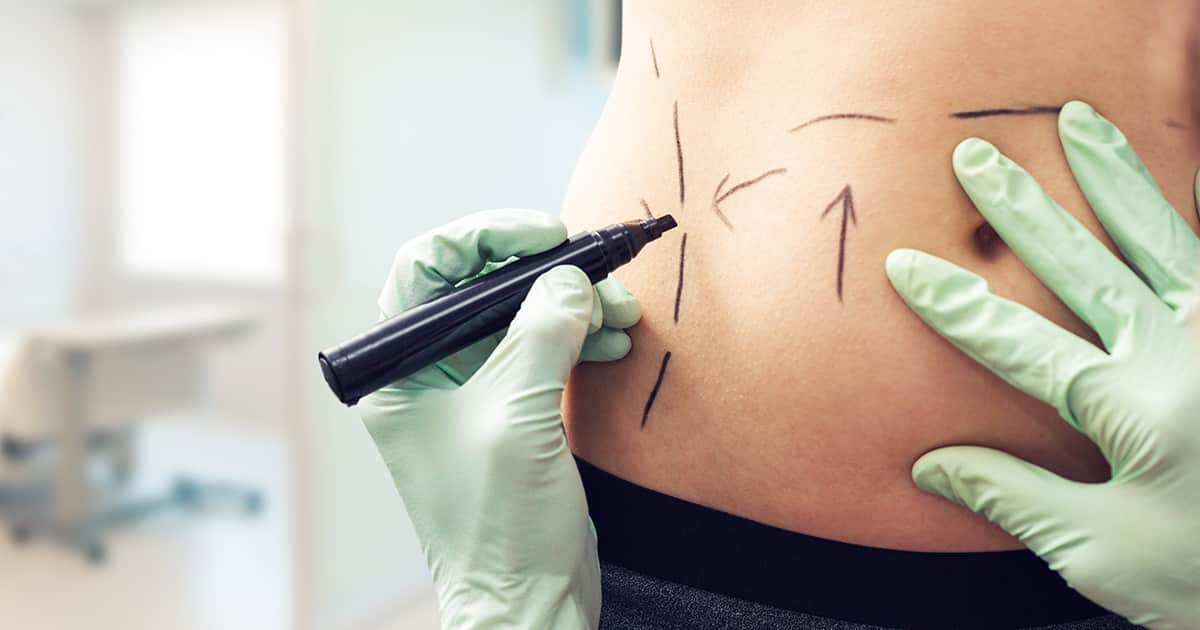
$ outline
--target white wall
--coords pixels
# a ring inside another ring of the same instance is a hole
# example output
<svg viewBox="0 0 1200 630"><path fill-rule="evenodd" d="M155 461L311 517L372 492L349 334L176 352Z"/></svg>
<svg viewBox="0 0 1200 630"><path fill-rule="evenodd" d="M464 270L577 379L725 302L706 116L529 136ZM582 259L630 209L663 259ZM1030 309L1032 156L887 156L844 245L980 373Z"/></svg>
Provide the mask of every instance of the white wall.
<svg viewBox="0 0 1200 630"><path fill-rule="evenodd" d="M84 27L73 11L44 3L0 1L0 76L6 80L0 82L0 283L4 296L0 298L0 330L28 326L63 314L75 305L81 236L79 226L84 203L83 172L80 157L86 142L83 126L84 107L82 94Z"/></svg>
<svg viewBox="0 0 1200 630"><path fill-rule="evenodd" d="M0 289L0 334L90 312L119 311L176 302L215 302L236 304L255 312L261 323L256 334L211 351L205 400L212 415L273 428L284 424L281 401L288 393L283 360L287 343L282 332L282 283L235 284L131 273L120 265L119 222L114 206L116 141L114 16L128 9L183 6L187 3L103 0L0 0L0 115ZM272 0L225 0L231 5L270 4ZM229 243L213 243L214 254Z"/></svg>
<svg viewBox="0 0 1200 630"><path fill-rule="evenodd" d="M296 233L304 279L297 303L304 316L304 351L297 368L297 391L304 392L304 440L296 458L302 468L298 504L298 619L314 619L316 628L340 628L383 614L428 581L419 549L390 480L355 412L339 406L320 379L314 353L375 321L375 301L397 247L407 239L453 217L486 207L523 206L556 211L577 157L602 106L607 84L594 76L574 77L566 61L564 3L553 0L517 0L501 3L374 0L302 0L301 11L304 73L303 214Z"/></svg>

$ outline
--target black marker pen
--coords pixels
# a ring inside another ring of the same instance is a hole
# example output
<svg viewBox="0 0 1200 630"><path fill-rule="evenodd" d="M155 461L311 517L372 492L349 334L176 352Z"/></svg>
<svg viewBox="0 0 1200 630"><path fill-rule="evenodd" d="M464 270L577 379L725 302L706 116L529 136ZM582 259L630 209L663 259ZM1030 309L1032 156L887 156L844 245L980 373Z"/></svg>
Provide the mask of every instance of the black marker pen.
<svg viewBox="0 0 1200 630"><path fill-rule="evenodd" d="M597 231L579 233L555 248L517 260L432 300L379 323L364 333L319 354L318 358L326 381L339 400L348 405L355 405L360 398L460 350L509 325L535 280L545 272L559 265L572 265L582 269L593 283L599 282L611 272L633 259L646 244L678 224L669 214L658 218L616 224Z"/></svg>

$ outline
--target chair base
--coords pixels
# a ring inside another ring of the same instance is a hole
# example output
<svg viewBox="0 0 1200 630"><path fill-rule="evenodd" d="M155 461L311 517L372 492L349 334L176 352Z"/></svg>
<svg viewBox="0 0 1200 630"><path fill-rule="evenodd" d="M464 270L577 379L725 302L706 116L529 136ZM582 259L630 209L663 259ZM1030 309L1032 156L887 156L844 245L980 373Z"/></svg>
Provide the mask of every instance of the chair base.
<svg viewBox="0 0 1200 630"><path fill-rule="evenodd" d="M150 496L132 497L128 487L132 478L131 436L93 434L88 441L89 455L108 455L107 474L98 479L86 473L86 466L82 467L85 506L69 518L63 518L62 497L56 496L54 480L35 476L11 485L0 485L0 518L8 522L10 539L19 544L27 544L38 538L44 538L76 551L93 564L103 564L109 556L103 538L106 533L173 510L197 512L233 511L252 516L262 512L266 504L262 492L255 488L228 483L208 482L189 476L178 476L165 491ZM30 444L5 439L0 441L0 455L9 463L32 469L53 458L53 443ZM114 449L114 445L127 447Z"/></svg>

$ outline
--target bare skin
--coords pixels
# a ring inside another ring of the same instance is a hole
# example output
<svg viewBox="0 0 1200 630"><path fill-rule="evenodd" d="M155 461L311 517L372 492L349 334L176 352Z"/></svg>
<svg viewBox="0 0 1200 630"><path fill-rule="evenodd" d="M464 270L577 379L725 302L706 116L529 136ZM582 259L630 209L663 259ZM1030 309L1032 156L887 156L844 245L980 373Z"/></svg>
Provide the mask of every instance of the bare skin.
<svg viewBox="0 0 1200 630"><path fill-rule="evenodd" d="M1033 173L1056 200L1100 236L1104 233L1075 185L1058 144L1054 114L1035 110L1077 99L1088 101L1123 129L1171 201L1195 228L1191 180L1200 161L1188 81L1187 45L1192 15L1189 1L1133 3L1122 0L903 2L857 0L765 3L671 1L626 4L623 56L610 100L574 175L562 212L573 231L645 215L640 200L655 214L673 213L682 225L618 273L645 307L629 359L614 364L580 366L571 379L566 406L568 438L577 455L619 476L661 492L790 530L860 544L912 550L985 550L1017 548L1019 543L977 516L919 491L909 479L910 464L927 450L950 443L995 446L1080 481L1105 480L1108 468L1091 444L1061 421L1053 410L1015 391L930 332L898 299L884 277L884 257L895 247L918 247L983 274L999 294L1018 300L1090 340L1095 338L988 230L953 178L949 155L958 141L970 135L986 137ZM668 351L672 353L652 407L645 408ZM686 265L680 274L680 246L686 232ZM771 174L726 196L737 184ZM952 115L998 109L1031 111ZM847 186L852 197L853 217L845 207Z"/></svg>

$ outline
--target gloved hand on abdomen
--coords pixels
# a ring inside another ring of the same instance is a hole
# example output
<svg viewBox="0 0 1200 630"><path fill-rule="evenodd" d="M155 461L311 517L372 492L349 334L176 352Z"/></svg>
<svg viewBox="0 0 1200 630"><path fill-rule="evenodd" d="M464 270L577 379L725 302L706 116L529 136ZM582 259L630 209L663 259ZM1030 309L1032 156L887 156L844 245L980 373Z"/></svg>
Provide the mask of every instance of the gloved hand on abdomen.
<svg viewBox="0 0 1200 630"><path fill-rule="evenodd" d="M954 151L954 169L963 187L992 226L1028 267L1101 337L1102 350L1018 304L993 295L982 278L941 259L911 250L897 250L888 257L887 272L897 291L926 322L956 346L1018 388L1056 407L1065 420L1094 440L1110 463L1113 477L1104 484L1078 484L1002 452L970 445L933 450L914 463L913 478L919 486L979 512L1020 539L1085 596L1136 623L1158 630L1200 628L1200 353L1191 319L1200 303L1200 240L1167 201L1121 132L1081 102L1065 105L1059 119L1060 136L1072 170L1097 216L1133 268L1126 266L1048 196L1030 175L982 140L968 139Z"/></svg>

